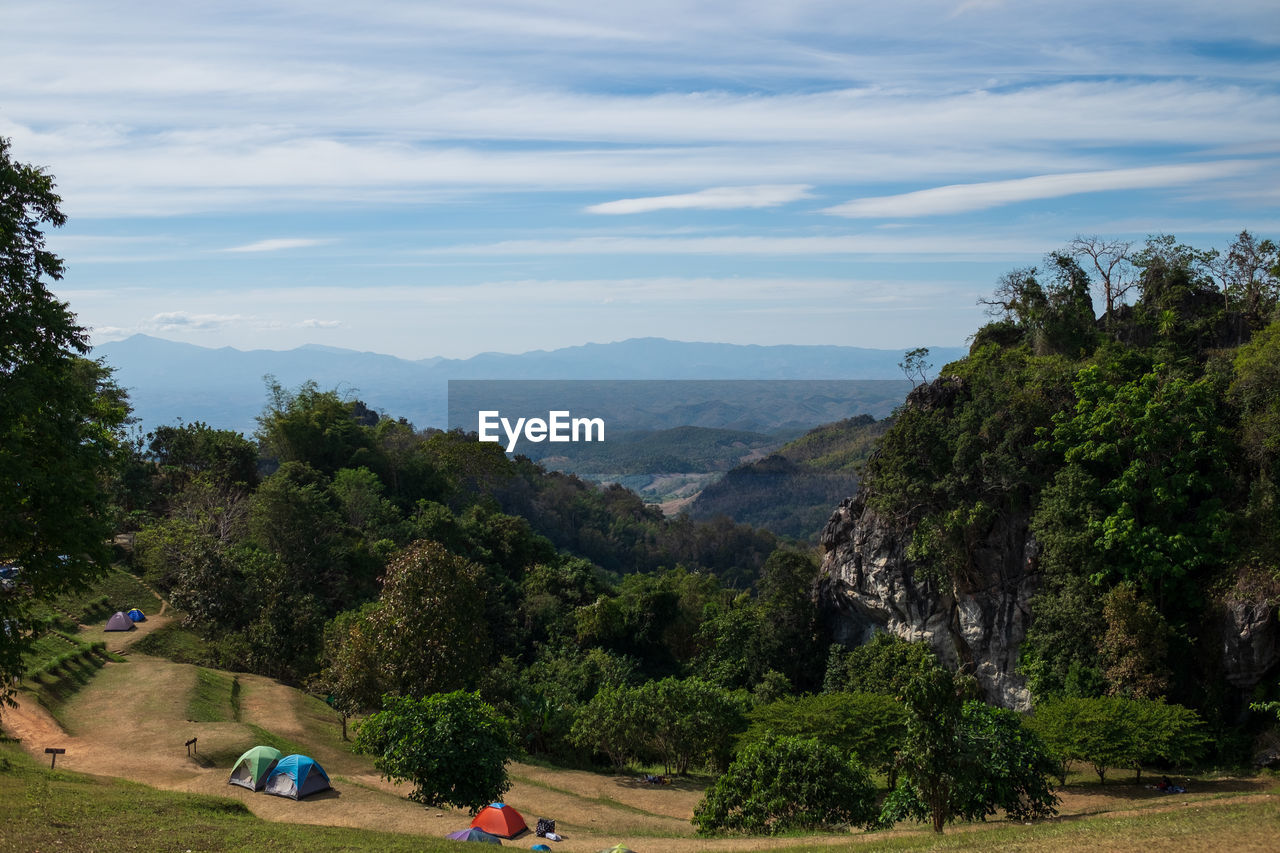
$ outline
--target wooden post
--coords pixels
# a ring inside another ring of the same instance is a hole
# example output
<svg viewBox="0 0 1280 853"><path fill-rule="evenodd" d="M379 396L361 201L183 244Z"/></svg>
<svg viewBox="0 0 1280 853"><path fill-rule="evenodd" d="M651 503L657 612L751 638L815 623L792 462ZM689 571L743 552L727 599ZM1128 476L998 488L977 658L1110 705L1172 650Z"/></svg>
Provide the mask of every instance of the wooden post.
<svg viewBox="0 0 1280 853"><path fill-rule="evenodd" d="M65 748L46 748L45 753L51 755L51 769L55 769L56 757L66 752Z"/></svg>
<svg viewBox="0 0 1280 853"><path fill-rule="evenodd" d="M184 743L187 748L187 755L191 756L193 747L196 747L197 742L198 738L194 737ZM198 746L195 751L198 753Z"/></svg>

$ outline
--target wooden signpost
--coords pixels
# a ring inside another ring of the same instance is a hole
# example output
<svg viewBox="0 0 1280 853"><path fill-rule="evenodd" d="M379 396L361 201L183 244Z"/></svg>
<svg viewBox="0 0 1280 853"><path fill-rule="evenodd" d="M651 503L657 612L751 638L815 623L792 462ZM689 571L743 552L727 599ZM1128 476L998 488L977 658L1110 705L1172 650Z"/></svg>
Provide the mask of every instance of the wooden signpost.
<svg viewBox="0 0 1280 853"><path fill-rule="evenodd" d="M187 755L190 756L194 747L196 746L198 738L194 737L184 743L187 748ZM198 752L198 747L196 751Z"/></svg>
<svg viewBox="0 0 1280 853"><path fill-rule="evenodd" d="M65 754L66 750L65 748L46 748L45 753L51 755L51 769L55 768L56 759L58 755Z"/></svg>

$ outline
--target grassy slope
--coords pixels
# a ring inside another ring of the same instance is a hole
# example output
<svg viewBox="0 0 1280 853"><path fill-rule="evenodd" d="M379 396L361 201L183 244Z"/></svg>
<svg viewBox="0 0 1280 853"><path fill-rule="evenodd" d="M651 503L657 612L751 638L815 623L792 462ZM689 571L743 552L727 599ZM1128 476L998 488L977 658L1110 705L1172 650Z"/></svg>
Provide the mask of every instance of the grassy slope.
<svg viewBox="0 0 1280 853"><path fill-rule="evenodd" d="M151 851L271 851L302 850L318 852L363 849L386 851L455 851L457 846L440 840L359 829L270 822L254 817L241 802L227 798L160 791L139 784L57 770L52 772L39 765L12 743L0 744L0 851L72 851L145 849Z"/></svg>

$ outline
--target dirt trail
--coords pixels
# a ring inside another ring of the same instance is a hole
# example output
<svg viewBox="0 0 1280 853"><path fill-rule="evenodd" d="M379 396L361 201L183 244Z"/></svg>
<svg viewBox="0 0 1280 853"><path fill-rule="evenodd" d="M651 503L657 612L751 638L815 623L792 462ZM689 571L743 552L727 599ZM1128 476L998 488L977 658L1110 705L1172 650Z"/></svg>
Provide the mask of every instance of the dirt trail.
<svg viewBox="0 0 1280 853"><path fill-rule="evenodd" d="M66 748L71 756L79 751L77 740L64 731L41 704L32 695L23 693L15 697L18 706L5 709L0 717L4 729L22 744L27 751L39 758L44 758L44 748Z"/></svg>

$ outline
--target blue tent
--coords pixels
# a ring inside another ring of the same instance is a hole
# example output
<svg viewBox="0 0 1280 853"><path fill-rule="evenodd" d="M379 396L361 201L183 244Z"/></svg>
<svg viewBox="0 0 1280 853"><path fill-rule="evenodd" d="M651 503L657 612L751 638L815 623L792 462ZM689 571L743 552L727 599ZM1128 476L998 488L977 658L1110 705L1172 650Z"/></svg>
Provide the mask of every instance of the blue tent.
<svg viewBox="0 0 1280 853"><path fill-rule="evenodd" d="M331 788L330 780L322 767L312 758L297 754L292 754L282 758L268 776L264 789L266 793L298 800L309 795Z"/></svg>
<svg viewBox="0 0 1280 853"><path fill-rule="evenodd" d="M130 620L136 623L146 621L146 617L142 611L136 608L127 611L127 615Z"/></svg>

